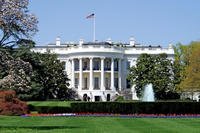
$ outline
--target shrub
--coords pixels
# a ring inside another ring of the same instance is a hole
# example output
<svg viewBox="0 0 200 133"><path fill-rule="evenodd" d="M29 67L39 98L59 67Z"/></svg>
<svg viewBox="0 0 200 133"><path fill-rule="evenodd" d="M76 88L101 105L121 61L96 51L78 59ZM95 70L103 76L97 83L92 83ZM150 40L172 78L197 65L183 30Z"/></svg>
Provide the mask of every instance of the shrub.
<svg viewBox="0 0 200 133"><path fill-rule="evenodd" d="M29 105L29 110L33 111L37 111L39 113L72 113L70 112L79 113L104 113L123 114L199 114L200 112L200 102L72 102L70 107L48 106L39 106Z"/></svg>
<svg viewBox="0 0 200 133"><path fill-rule="evenodd" d="M20 115L28 113L28 107L25 102L20 101L17 97L16 99L16 95L15 91L8 90L6 91L0 91L0 115Z"/></svg>
<svg viewBox="0 0 200 133"><path fill-rule="evenodd" d="M73 102L72 104L71 102L71 108L73 112L82 113L104 113L131 114L199 114L200 112L200 102L81 102L75 103L77 102Z"/></svg>
<svg viewBox="0 0 200 133"><path fill-rule="evenodd" d="M29 110L32 111L37 111L39 113L71 113L72 112L70 107L66 107L56 106L38 106L28 105Z"/></svg>
<svg viewBox="0 0 200 133"><path fill-rule="evenodd" d="M122 96L118 96L115 101L124 101L124 97Z"/></svg>

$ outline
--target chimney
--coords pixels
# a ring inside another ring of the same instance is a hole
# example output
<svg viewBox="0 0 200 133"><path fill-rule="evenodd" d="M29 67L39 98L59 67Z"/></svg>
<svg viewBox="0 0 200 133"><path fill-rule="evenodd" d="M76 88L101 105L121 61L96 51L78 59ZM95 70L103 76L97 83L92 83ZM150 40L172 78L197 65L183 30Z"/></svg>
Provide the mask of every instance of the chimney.
<svg viewBox="0 0 200 133"><path fill-rule="evenodd" d="M56 40L56 46L60 46L61 43L60 38L61 37L57 37Z"/></svg>
<svg viewBox="0 0 200 133"><path fill-rule="evenodd" d="M79 40L79 45L82 46L84 42L84 40L82 39Z"/></svg>
<svg viewBox="0 0 200 133"><path fill-rule="evenodd" d="M135 46L135 41L134 37L130 37L130 44L131 46Z"/></svg>
<svg viewBox="0 0 200 133"><path fill-rule="evenodd" d="M173 49L173 44L170 43L169 45L169 49Z"/></svg>
<svg viewBox="0 0 200 133"><path fill-rule="evenodd" d="M111 38L108 38L106 41L107 43L112 44L112 42Z"/></svg>

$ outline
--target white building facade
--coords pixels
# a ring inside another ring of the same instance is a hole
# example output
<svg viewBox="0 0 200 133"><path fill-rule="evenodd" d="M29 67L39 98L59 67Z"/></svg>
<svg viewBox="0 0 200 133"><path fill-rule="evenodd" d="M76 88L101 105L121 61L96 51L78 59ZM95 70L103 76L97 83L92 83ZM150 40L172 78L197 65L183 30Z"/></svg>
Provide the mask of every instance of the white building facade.
<svg viewBox="0 0 200 133"><path fill-rule="evenodd" d="M133 37L128 44L117 43L113 43L109 40L105 42L85 43L81 39L78 44L72 43L61 44L60 40L58 37L55 44L49 44L46 46L36 46L32 51L43 53L49 51L58 55L59 60L65 62L65 70L70 80L70 87L76 90L80 99L82 100L97 101L112 101L119 95L124 95L126 99L138 100L133 86L130 86L130 83L127 78L129 67L134 66L139 55L143 53L154 54L166 53L169 59L173 60L174 56L174 51L171 44L168 48L163 48L160 46L143 46L135 43Z"/></svg>

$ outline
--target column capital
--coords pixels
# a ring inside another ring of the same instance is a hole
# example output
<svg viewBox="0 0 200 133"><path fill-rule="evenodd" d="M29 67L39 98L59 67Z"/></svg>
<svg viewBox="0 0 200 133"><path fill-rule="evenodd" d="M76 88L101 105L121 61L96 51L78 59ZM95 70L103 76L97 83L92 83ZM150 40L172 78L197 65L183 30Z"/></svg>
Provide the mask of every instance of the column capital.
<svg viewBox="0 0 200 133"><path fill-rule="evenodd" d="M92 60L93 59L95 58L93 57L87 57Z"/></svg>
<svg viewBox="0 0 200 133"><path fill-rule="evenodd" d="M101 60L104 60L106 58L104 57L100 57Z"/></svg>
<svg viewBox="0 0 200 133"><path fill-rule="evenodd" d="M74 58L70 58L67 60L71 61L75 59Z"/></svg>

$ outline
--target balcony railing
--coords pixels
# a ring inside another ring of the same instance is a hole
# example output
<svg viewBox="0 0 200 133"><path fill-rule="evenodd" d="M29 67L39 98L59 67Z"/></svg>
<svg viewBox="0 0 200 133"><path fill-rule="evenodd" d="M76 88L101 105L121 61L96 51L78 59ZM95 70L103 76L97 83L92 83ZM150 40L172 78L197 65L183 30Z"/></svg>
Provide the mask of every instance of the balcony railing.
<svg viewBox="0 0 200 133"><path fill-rule="evenodd" d="M91 69L88 67L83 67L82 70L85 71L89 71ZM111 71L111 68L105 67L104 66L104 71ZM93 70L101 70L101 68L99 67L93 67ZM79 71L79 67L75 67L74 69L75 71ZM118 68L114 68L114 71L118 71L119 69Z"/></svg>
<svg viewBox="0 0 200 133"><path fill-rule="evenodd" d="M112 69L109 67L105 67L104 70L106 71L110 71Z"/></svg>

